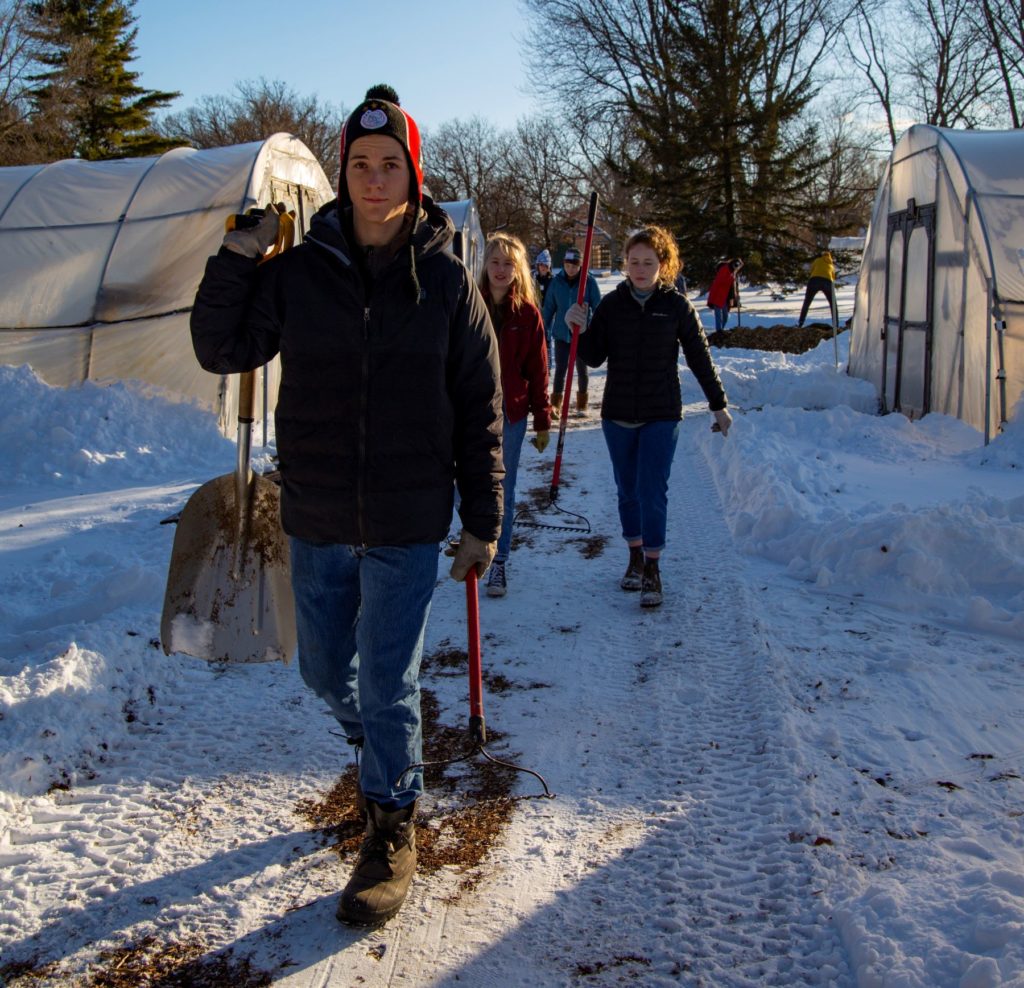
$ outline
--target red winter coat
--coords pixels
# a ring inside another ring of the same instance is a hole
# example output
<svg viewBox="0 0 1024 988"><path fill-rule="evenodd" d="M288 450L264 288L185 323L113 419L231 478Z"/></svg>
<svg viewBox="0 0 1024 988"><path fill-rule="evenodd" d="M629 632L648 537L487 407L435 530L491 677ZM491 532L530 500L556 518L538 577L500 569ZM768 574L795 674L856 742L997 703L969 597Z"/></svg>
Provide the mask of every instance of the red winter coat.
<svg viewBox="0 0 1024 988"><path fill-rule="evenodd" d="M511 290L496 311L488 292L484 292L498 338L502 388L506 415L510 423L520 422L529 413L533 413L533 428L535 432L551 430L551 411L548 393L548 360L543 320L537 307L528 301L515 299Z"/></svg>
<svg viewBox="0 0 1024 988"><path fill-rule="evenodd" d="M717 271L709 289L707 297L707 307L728 308L733 304L733 291L735 280L735 273L728 264L721 264Z"/></svg>

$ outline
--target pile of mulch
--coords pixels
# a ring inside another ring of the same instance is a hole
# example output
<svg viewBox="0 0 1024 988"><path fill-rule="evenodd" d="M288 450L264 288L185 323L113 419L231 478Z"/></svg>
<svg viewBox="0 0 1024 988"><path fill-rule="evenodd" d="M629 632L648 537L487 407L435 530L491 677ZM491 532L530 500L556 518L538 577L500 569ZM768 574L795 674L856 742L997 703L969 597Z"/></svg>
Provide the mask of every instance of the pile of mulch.
<svg viewBox="0 0 1024 988"><path fill-rule="evenodd" d="M737 348L800 354L815 348L824 340L832 338L832 325L816 321L801 328L789 325L758 326L752 327L743 326L724 330L718 330L707 335L710 346L721 348ZM841 333L846 328L840 328Z"/></svg>

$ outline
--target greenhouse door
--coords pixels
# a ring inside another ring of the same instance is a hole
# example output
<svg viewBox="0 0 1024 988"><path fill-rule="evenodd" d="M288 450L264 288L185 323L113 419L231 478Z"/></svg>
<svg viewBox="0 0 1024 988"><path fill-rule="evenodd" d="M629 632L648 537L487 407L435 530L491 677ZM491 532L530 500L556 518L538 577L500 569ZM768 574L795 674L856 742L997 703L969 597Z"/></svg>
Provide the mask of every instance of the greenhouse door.
<svg viewBox="0 0 1024 988"><path fill-rule="evenodd" d="M922 206L910 199L905 210L892 213L888 216L886 275L886 307L883 334L883 411L900 411L914 420L930 411L935 212L935 203Z"/></svg>

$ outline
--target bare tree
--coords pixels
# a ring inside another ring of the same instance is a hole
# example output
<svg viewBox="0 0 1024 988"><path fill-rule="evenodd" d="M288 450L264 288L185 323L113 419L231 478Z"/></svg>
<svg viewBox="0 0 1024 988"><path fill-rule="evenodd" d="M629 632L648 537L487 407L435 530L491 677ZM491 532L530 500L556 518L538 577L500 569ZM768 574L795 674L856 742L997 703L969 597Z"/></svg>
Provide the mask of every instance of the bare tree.
<svg viewBox="0 0 1024 988"><path fill-rule="evenodd" d="M235 96L206 96L185 111L164 117L159 124L161 132L170 137L178 138L197 148L217 147L262 140L278 132L291 133L298 137L322 163L332 186L337 185L339 166L339 137L345 115L342 110L313 96L301 96L282 81L261 79L237 82Z"/></svg>
<svg viewBox="0 0 1024 988"><path fill-rule="evenodd" d="M1020 103L1024 95L1024 4L1010 0L982 0L976 11L980 31L985 43L991 46L997 74L1006 99L1007 110L1012 127L1017 128L1022 126Z"/></svg>
<svg viewBox="0 0 1024 988"><path fill-rule="evenodd" d="M562 238L572 212L580 198L577 179L578 168L573 165L569 134L550 117L535 116L520 121L511 137L509 167L523 193L522 211L529 217L524 240L539 247L553 247Z"/></svg>
<svg viewBox="0 0 1024 988"><path fill-rule="evenodd" d="M990 99L998 90L990 48L985 42L974 14L978 0L906 0L907 26L912 28L912 50L904 40L904 50L908 59L908 103L922 121L942 127L975 127L994 124L999 116Z"/></svg>
<svg viewBox="0 0 1024 988"><path fill-rule="evenodd" d="M887 0L855 0L854 13L844 31L843 38L847 52L867 87L866 102L882 112L888 136L890 149L895 146L899 133L896 118L896 79L899 71L891 64L895 41L885 18Z"/></svg>
<svg viewBox="0 0 1024 988"><path fill-rule="evenodd" d="M871 210L886 158L875 148L872 136L862 124L855 123L845 106L846 100L835 97L821 109L820 135L826 163L818 172L808 198L806 210L809 221L803 229L794 230L794 235L814 251L827 246L826 235L854 235L869 224Z"/></svg>
<svg viewBox="0 0 1024 988"><path fill-rule="evenodd" d="M424 137L425 179L436 200L445 201L473 198L476 202L483 228L487 233L505 229L520 236L529 236L530 217L524 199L522 179L512 171L512 137L479 116L470 119L449 121Z"/></svg>

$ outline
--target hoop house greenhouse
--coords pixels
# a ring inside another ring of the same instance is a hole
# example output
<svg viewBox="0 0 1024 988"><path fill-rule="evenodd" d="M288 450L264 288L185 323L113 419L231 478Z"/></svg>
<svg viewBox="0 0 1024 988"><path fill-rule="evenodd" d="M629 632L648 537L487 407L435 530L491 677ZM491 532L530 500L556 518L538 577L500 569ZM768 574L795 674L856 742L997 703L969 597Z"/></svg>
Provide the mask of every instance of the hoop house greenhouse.
<svg viewBox="0 0 1024 988"><path fill-rule="evenodd" d="M225 430L233 427L234 381L203 372L194 357L189 332L189 314L207 259L220 248L226 216L269 201L283 202L295 211L299 236L305 231L315 210L334 195L319 163L305 145L290 135L278 134L263 141L207 150L179 148L157 157L94 162L77 160L0 169L0 364L28 364L49 384L65 386L87 381L132 380L179 399L193 400L216 411ZM263 374L260 418L273 406L277 385L277 361Z"/></svg>
<svg viewBox="0 0 1024 988"><path fill-rule="evenodd" d="M876 198L858 282L852 328L850 373L877 384L883 411L899 411L913 418L935 411L955 416L982 431L987 443L1007 421L1024 386L1024 131L961 131L916 124L903 135L895 147Z"/></svg>

